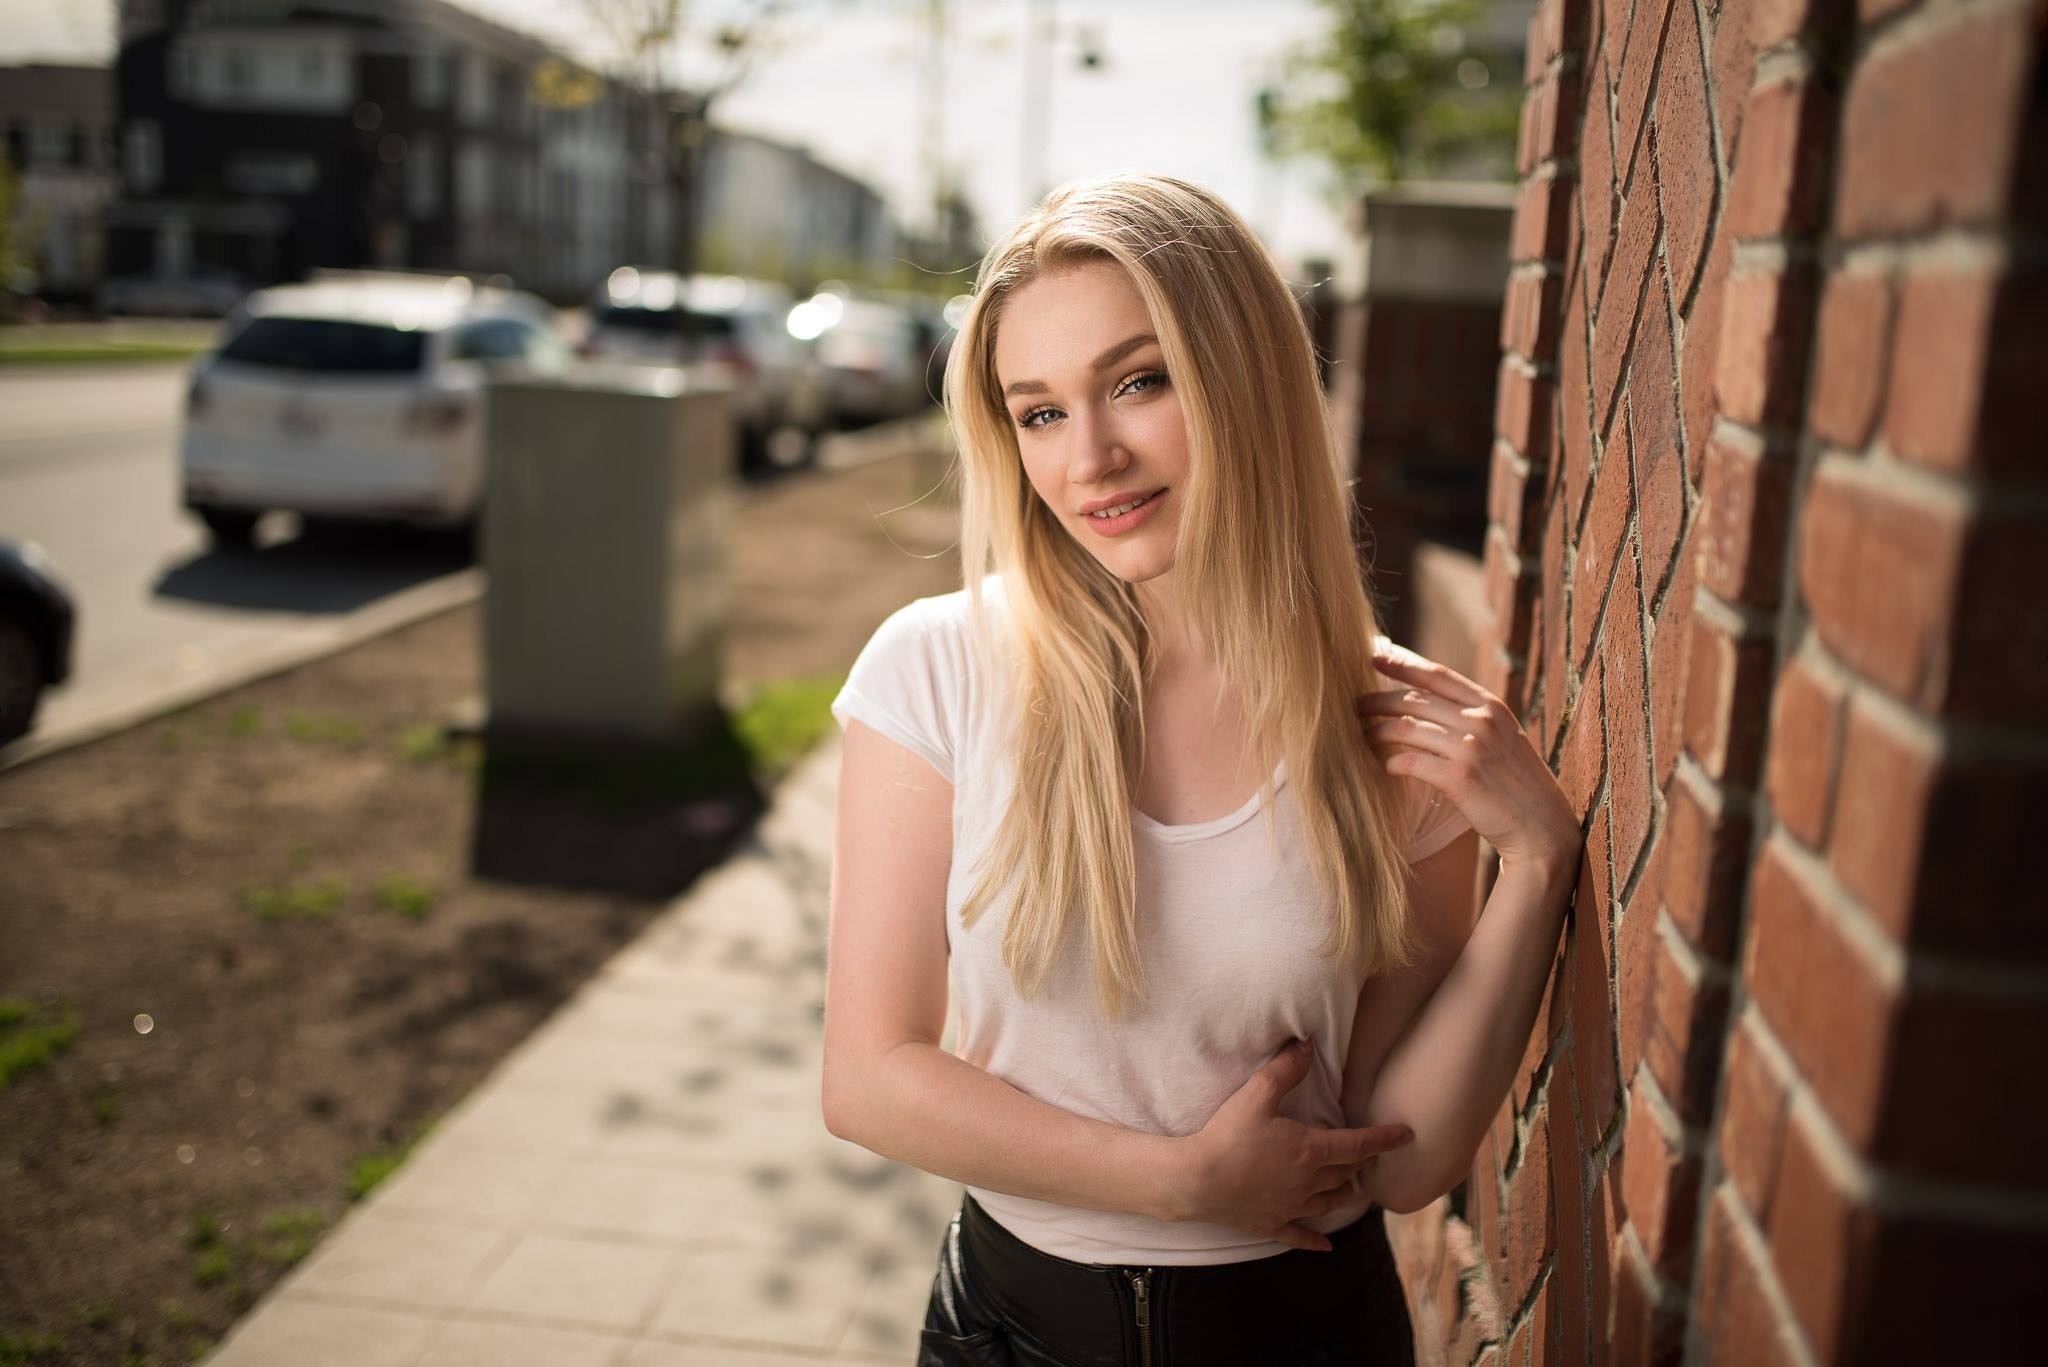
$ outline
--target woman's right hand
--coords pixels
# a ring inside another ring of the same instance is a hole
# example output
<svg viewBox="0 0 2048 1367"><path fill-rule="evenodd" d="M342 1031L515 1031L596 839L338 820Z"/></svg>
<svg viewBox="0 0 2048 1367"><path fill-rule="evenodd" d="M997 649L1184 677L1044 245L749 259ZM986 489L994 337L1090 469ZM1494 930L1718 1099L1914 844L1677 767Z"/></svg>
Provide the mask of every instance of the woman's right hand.
<svg viewBox="0 0 2048 1367"><path fill-rule="evenodd" d="M1189 1219L1240 1229L1299 1248L1330 1251L1330 1239L1300 1222L1322 1216L1351 1195L1353 1175L1369 1168L1379 1154L1412 1141L1413 1133L1405 1124L1360 1128L1320 1128L1278 1114L1281 1102L1305 1077L1313 1057L1311 1044L1295 1039L1255 1073L1221 1105L1201 1131L1184 1139L1188 1169Z"/></svg>

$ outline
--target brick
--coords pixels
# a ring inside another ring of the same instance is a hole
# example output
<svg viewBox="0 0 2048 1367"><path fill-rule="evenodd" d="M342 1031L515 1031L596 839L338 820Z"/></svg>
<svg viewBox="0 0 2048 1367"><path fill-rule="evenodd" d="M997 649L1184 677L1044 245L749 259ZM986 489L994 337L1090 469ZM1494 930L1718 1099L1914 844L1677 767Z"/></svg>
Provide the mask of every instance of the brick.
<svg viewBox="0 0 2048 1367"><path fill-rule="evenodd" d="M1647 728L1647 689L1643 631L1640 625L1640 592L1635 557L1624 552L1618 566L1604 626L1602 644L1608 784L1612 800L1611 825L1612 855L1616 878L1625 882L1634 868L1647 833L1654 798L1650 774Z"/></svg>
<svg viewBox="0 0 2048 1367"><path fill-rule="evenodd" d="M1597 903L1575 913L1570 929L1569 968L1573 1087L1578 1100L1584 1141L1589 1148L1603 1137L1618 1107L1620 1085L1617 1074L1615 1028L1610 999L1612 972L1608 951L1608 919Z"/></svg>
<svg viewBox="0 0 2048 1367"><path fill-rule="evenodd" d="M1936 705L1953 718L2038 728L2048 724L2048 673L2038 666L2048 658L2048 613L2013 609L2015 587L2048 584L2048 517L1992 499L1968 535L1956 600L1947 668L1949 679Z"/></svg>
<svg viewBox="0 0 2048 1367"><path fill-rule="evenodd" d="M1735 162L1724 230L1742 239L1802 236L1818 232L1824 219L1828 164L1835 124L1835 101L1827 85L1815 76L1795 75L1758 85L1750 94L1743 125L1747 131L1743 155Z"/></svg>
<svg viewBox="0 0 2048 1367"><path fill-rule="evenodd" d="M1851 0L1760 0L1750 8L1753 39L1759 48L1768 49L1802 36L1809 42L1833 42L1851 25Z"/></svg>
<svg viewBox="0 0 2048 1367"><path fill-rule="evenodd" d="M1654 195L1647 186L1624 200L1611 261L1602 288L1595 320L1592 366L1594 431L1605 433L1633 338L1639 303L1654 255L1659 224Z"/></svg>
<svg viewBox="0 0 2048 1367"><path fill-rule="evenodd" d="M1886 441L1900 457L1948 473L1978 472L1995 477L2037 478L2040 447L2035 404L2041 375L2048 374L2048 287L2039 280L2019 281L1981 272L1928 271L1909 275L1902 285L1884 417Z"/></svg>
<svg viewBox="0 0 2048 1367"><path fill-rule="evenodd" d="M1697 1127L1709 1118L1729 997L1728 976L1709 965L1702 971L1692 972L1666 937L1660 936L1654 950L1651 1009L1644 1051L1648 1068L1681 1120ZM1640 910L1653 913L1655 907L1645 904Z"/></svg>
<svg viewBox="0 0 2048 1367"><path fill-rule="evenodd" d="M1777 1277L1818 1362L1854 1361L1840 1354L1843 1321L1861 1314L1866 1298L1870 1243L1876 1230L1876 1216L1844 1191L1820 1156L1812 1127L1822 1121L1795 1109L1787 1127L1768 1228Z"/></svg>
<svg viewBox="0 0 2048 1367"><path fill-rule="evenodd" d="M1679 379L1684 427L1688 479L1696 489L1701 483L1706 445L1717 405L1716 382L1722 320L1732 259L1732 237L1725 232L1715 234L1708 254L1705 271L1686 318Z"/></svg>
<svg viewBox="0 0 2048 1367"><path fill-rule="evenodd" d="M1533 613L1533 577L1522 572L1504 538L1497 530L1487 534L1483 562L1483 582L1493 621L1492 639L1508 652L1521 653L1527 649Z"/></svg>
<svg viewBox="0 0 2048 1367"><path fill-rule="evenodd" d="M1541 624L1543 637L1541 671L1544 682L1542 690L1541 751L1546 757L1555 754L1561 744L1566 685L1568 619L1565 613L1565 534L1568 517L1565 500L1554 497L1545 517L1542 548L1543 591Z"/></svg>
<svg viewBox="0 0 2048 1367"><path fill-rule="evenodd" d="M1587 277L1598 286L1604 279L1614 235L1617 198L1613 173L1614 160L1611 128L1601 84L1604 63L1596 69L1593 104L1580 125L1578 137L1579 196L1584 237L1584 260Z"/></svg>
<svg viewBox="0 0 2048 1367"><path fill-rule="evenodd" d="M1643 557L1643 581L1647 592L1654 592L1664 581L1683 521L1685 502L1673 348L1662 264L1653 264L1650 287L1640 317L1627 386L1627 396L1638 508L1638 538Z"/></svg>
<svg viewBox="0 0 2048 1367"><path fill-rule="evenodd" d="M1612 1363L1611 1327L1616 1275L1615 1252L1626 1213L1620 1190L1620 1164L1610 1162L1593 1186L1589 1216L1589 1236L1591 1240L1587 1270L1587 1316L1592 1351L1583 1358L1570 1360L1598 1365Z"/></svg>
<svg viewBox="0 0 2048 1367"><path fill-rule="evenodd" d="M1816 670L1809 661L1795 657L1781 674L1773 701L1770 750L1767 762L1765 785L1775 815L1787 830L1813 850L1826 849L1833 780L1841 749L1840 738L1846 691L1840 680Z"/></svg>
<svg viewBox="0 0 2048 1367"><path fill-rule="evenodd" d="M1739 638L1717 621L1696 618L1691 635L1691 656L1687 670L1684 735L1685 748L1714 780L1752 787L1760 770L1775 644L1767 638Z"/></svg>
<svg viewBox="0 0 2048 1367"><path fill-rule="evenodd" d="M1968 529L1962 509L1894 487L1853 478L1853 466L1823 460L1812 479L1801 516L1799 581L1822 641L1846 663L1897 696L1930 708L1937 707L1949 691L1952 616L1963 577Z"/></svg>
<svg viewBox="0 0 2048 1367"><path fill-rule="evenodd" d="M1955 224L1993 224L2001 220L2022 165L2020 154L2035 20L2028 6L2012 5L1959 14L1908 41L1889 44L1860 63L1848 91L1835 198L1836 230L1845 237L1912 233Z"/></svg>
<svg viewBox="0 0 2048 1367"><path fill-rule="evenodd" d="M1497 442L1494 447L1488 486L1488 517L1506 539L1508 549L1519 555L1535 552L1541 532L1541 505L1534 496L1536 492L1528 486L1525 465L1506 444Z"/></svg>
<svg viewBox="0 0 2048 1367"><path fill-rule="evenodd" d="M1687 1153L1676 1146L1657 1121L1655 1109L1638 1082L1631 1104L1621 1155L1623 1193L1629 1222L1653 1268L1668 1281L1682 1284L1690 1280L1693 1247L1692 1233L1698 1197L1701 1164L1697 1153Z"/></svg>
<svg viewBox="0 0 2048 1367"><path fill-rule="evenodd" d="M1761 1263L1750 1241L1737 1232L1731 1189L1724 1186L1709 1205L1707 1234L1703 1242L1702 1267L1695 1318L1707 1351L1709 1367L1794 1367L1809 1360L1795 1345L1796 1328L1780 1320L1764 1289L1773 1276Z"/></svg>
<svg viewBox="0 0 2048 1367"><path fill-rule="evenodd" d="M1515 273L1510 279L1505 297L1501 343L1503 349L1524 357L1537 364L1547 365L1554 362L1562 322L1560 308L1563 292L1563 276L1553 269L1534 272L1525 269Z"/></svg>
<svg viewBox="0 0 2048 1367"><path fill-rule="evenodd" d="M1576 67L1548 73L1532 86L1525 104L1518 145L1520 174L1527 176L1539 165L1566 155L1570 149L1568 138L1580 104L1579 90L1580 76Z"/></svg>
<svg viewBox="0 0 2048 1367"><path fill-rule="evenodd" d="M1651 712L1651 737L1654 785L1661 791L1668 786L1679 755L1685 675L1690 651L1687 643L1692 627L1696 594L1695 556L1685 547L1674 555L1675 569L1661 601L1651 607L1654 614L1650 674Z"/></svg>
<svg viewBox="0 0 2048 1367"><path fill-rule="evenodd" d="M1810 265L1797 264L1778 270L1757 270L1732 273L1728 280L1716 375L1717 392L1723 414L1736 420L1757 427L1788 428L1795 424L1804 403L1804 367L1812 316L1813 277Z"/></svg>
<svg viewBox="0 0 2048 1367"><path fill-rule="evenodd" d="M1525 183L1517 199L1510 230L1510 259L1517 262L1538 261L1558 262L1563 259L1567 225L1570 216L1572 181L1547 172Z"/></svg>
<svg viewBox="0 0 2048 1367"><path fill-rule="evenodd" d="M2048 1001L2017 996L1970 996L1927 989L1909 992L1902 1005L1894 1037L1895 1045L1869 1151L1876 1162L1889 1169L1936 1178L2038 1193L2048 1191L2048 1173L2042 1172L2040 1155L2048 1150L2048 1096L2035 1086L2014 1086L2015 1080L2048 1077Z"/></svg>
<svg viewBox="0 0 2048 1367"><path fill-rule="evenodd" d="M1625 555L1628 517L1631 496L1630 453L1626 422L1615 428L1615 439L1609 443L1595 478L1590 506L1578 540L1573 572L1572 640L1579 669L1591 648L1617 562ZM1626 624L1632 635L1638 631L1631 618Z"/></svg>
<svg viewBox="0 0 2048 1367"><path fill-rule="evenodd" d="M1617 1055L1625 1087L1632 1080L1647 1051L1654 1025L1656 981L1657 925L1656 908L1639 902L1622 915L1616 933L1617 1009Z"/></svg>
<svg viewBox="0 0 2048 1367"><path fill-rule="evenodd" d="M2035 963L2048 962L2048 918L2041 915L2040 897L2024 892L2035 885L2034 855L2041 811L2048 810L2048 776L2022 759L2000 755L1960 756L1939 746L1931 732L1898 725L1866 700L1852 705L1843 738L1836 820L1828 852L1830 870L1891 936L1909 948L1952 956Z"/></svg>
<svg viewBox="0 0 2048 1367"><path fill-rule="evenodd" d="M1808 886L1792 872L1777 841L1768 841L1756 866L1752 888L1752 927L1744 968L1755 1002L1818 1099L1855 1146L1868 1147L1897 1021L1897 986L1843 934L1834 914L1821 907L1821 891Z"/></svg>
<svg viewBox="0 0 2048 1367"><path fill-rule="evenodd" d="M1751 88L1758 46L1754 33L1759 5L1723 2L1716 9L1710 46L1716 117L1720 132L1724 169L1739 164L1737 153L1747 95Z"/></svg>
<svg viewBox="0 0 2048 1367"><path fill-rule="evenodd" d="M1668 11L1672 8L1672 0L1637 0L1628 21L1629 40L1621 60L1616 97L1616 124L1617 180L1627 194L1636 159L1639 133L1648 116L1657 63L1663 45Z"/></svg>
<svg viewBox="0 0 2048 1367"><path fill-rule="evenodd" d="M1570 987L1560 992L1560 982L1569 983L1568 951L1561 946L1546 981L1543 996L1539 1004L1536 1029L1532 1029L1510 1091L1512 1107L1518 1115L1527 1109L1537 1073L1562 1033L1567 1015L1566 1005L1570 999Z"/></svg>
<svg viewBox="0 0 2048 1367"><path fill-rule="evenodd" d="M1592 669L1585 677L1568 723L1558 773L1560 786L1582 822L1586 817L1603 771L1599 661L1595 655Z"/></svg>
<svg viewBox="0 0 2048 1367"><path fill-rule="evenodd" d="M1724 962L1732 956L1735 915L1747 866L1752 823L1745 812L1724 804L1717 809L1681 774L1667 789L1667 822L1665 842L1669 847L1663 884L1664 905L1686 941L1707 958Z"/></svg>
<svg viewBox="0 0 2048 1367"><path fill-rule="evenodd" d="M1528 1131L1516 1168L1508 1186L1505 1272L1501 1284L1503 1306L1512 1314L1526 1304L1541 1268L1554 1251L1547 1112L1539 1111Z"/></svg>
<svg viewBox="0 0 2048 1367"><path fill-rule="evenodd" d="M1683 1321L1658 1295L1653 1273L1642 1265L1637 1254L1623 1243L1614 1254L1614 1323L1611 1348L1614 1361L1637 1367L1677 1367L1683 1357Z"/></svg>
<svg viewBox="0 0 2048 1367"><path fill-rule="evenodd" d="M1794 476L1792 461L1716 435L1709 440L1695 536L1698 578L1702 585L1726 601L1761 608L1776 607L1782 578Z"/></svg>
<svg viewBox="0 0 2048 1367"><path fill-rule="evenodd" d="M1504 357L1499 370L1495 417L1496 432L1519 453L1524 455L1544 449L1541 437L1553 421L1553 408L1556 401L1556 386L1553 381L1533 376L1519 362Z"/></svg>
<svg viewBox="0 0 2048 1367"><path fill-rule="evenodd" d="M1609 852L1610 804L1602 802L1588 821L1580 871L1582 897L1589 895L1598 912L1599 922L1610 943L1614 943L1617 918ZM1587 1103L1590 1108L1598 1108L1599 1098L1592 1098Z"/></svg>
<svg viewBox="0 0 2048 1367"><path fill-rule="evenodd" d="M1719 1152L1729 1181L1761 1222L1769 1218L1788 1106L1787 1085L1767 1056L1747 1016L1730 1037L1726 1063L1723 1106L1718 1137Z"/></svg>
<svg viewBox="0 0 2048 1367"><path fill-rule="evenodd" d="M1567 290L1567 301L1560 342L1559 381L1562 438L1560 464L1567 511L1573 526L1582 514L1589 477L1593 466L1589 395L1588 338L1584 279L1575 275Z"/></svg>
<svg viewBox="0 0 2048 1367"><path fill-rule="evenodd" d="M1691 4L1670 5L1654 117L1656 128L1655 168L1662 216L1666 227L1665 255L1669 261L1672 297L1682 302L1688 297L1702 259L1719 184L1711 132L1703 53L1696 11Z"/></svg>
<svg viewBox="0 0 2048 1367"><path fill-rule="evenodd" d="M1829 275L1821 298L1810 421L1817 435L1839 445L1860 450L1870 442L1882 395L1892 316L1892 285L1887 277L1873 272L1837 270Z"/></svg>

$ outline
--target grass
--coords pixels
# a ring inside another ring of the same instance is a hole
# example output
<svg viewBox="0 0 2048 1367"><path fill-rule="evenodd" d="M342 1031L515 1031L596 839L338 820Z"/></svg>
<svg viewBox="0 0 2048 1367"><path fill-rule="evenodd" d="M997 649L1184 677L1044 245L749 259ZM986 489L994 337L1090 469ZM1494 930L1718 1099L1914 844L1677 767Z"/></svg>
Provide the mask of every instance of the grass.
<svg viewBox="0 0 2048 1367"><path fill-rule="evenodd" d="M55 1056L72 1046L79 1034L79 1018L75 1009L67 1008L60 1012L38 1012L32 1003L20 998L0 999L0 1092L4 1092L16 1078L34 1069L48 1065Z"/></svg>
<svg viewBox="0 0 2048 1367"><path fill-rule="evenodd" d="M65 1341L62 1335L21 1333L0 1329L0 1367L14 1367L18 1364L29 1364L54 1360L65 1350Z"/></svg>
<svg viewBox="0 0 2048 1367"><path fill-rule="evenodd" d="M346 748L360 748L364 741L363 729L356 720L345 715L312 713L295 711L287 714L285 725L287 734L294 739L308 742L337 744Z"/></svg>
<svg viewBox="0 0 2048 1367"><path fill-rule="evenodd" d="M380 880L372 891L375 904L381 909L414 921L424 920L431 911L438 898L438 892L433 886L416 882L402 874L391 874Z"/></svg>
<svg viewBox="0 0 2048 1367"><path fill-rule="evenodd" d="M209 344L183 344L172 342L112 341L37 343L8 339L0 342L0 367L19 365L52 365L150 361L190 360L212 349Z"/></svg>
<svg viewBox="0 0 2048 1367"><path fill-rule="evenodd" d="M828 708L844 682L844 675L800 678L772 682L758 689L734 719L735 730L759 770L773 777L783 774L827 733L833 722Z"/></svg>
<svg viewBox="0 0 2048 1367"><path fill-rule="evenodd" d="M102 1086L95 1091L93 1104L96 1121L102 1127L110 1126L119 1118L120 1102L118 1093L111 1087Z"/></svg>
<svg viewBox="0 0 2048 1367"><path fill-rule="evenodd" d="M449 749L443 727L433 722L420 722L407 727L400 732L395 741L397 751L401 758L416 764L430 763L442 757Z"/></svg>
<svg viewBox="0 0 2048 1367"><path fill-rule="evenodd" d="M358 1200L367 1195L401 1166L412 1151L433 1128L433 1121L425 1125L401 1146L360 1156L352 1163L347 1182L347 1189L352 1200Z"/></svg>
<svg viewBox="0 0 2048 1367"><path fill-rule="evenodd" d="M246 737L259 733L262 727L262 712L258 707L244 704L235 708L228 718L228 730L231 735L238 737Z"/></svg>
<svg viewBox="0 0 2048 1367"><path fill-rule="evenodd" d="M244 909L265 921L328 919L343 903L348 891L346 883L338 878L330 877L303 883L246 883L241 888L240 899Z"/></svg>
<svg viewBox="0 0 2048 1367"><path fill-rule="evenodd" d="M259 1260L281 1268L293 1266L309 1254L327 1227L327 1218L320 1210L310 1207L293 1207L274 1212L263 1221L259 1238L251 1243L248 1252Z"/></svg>

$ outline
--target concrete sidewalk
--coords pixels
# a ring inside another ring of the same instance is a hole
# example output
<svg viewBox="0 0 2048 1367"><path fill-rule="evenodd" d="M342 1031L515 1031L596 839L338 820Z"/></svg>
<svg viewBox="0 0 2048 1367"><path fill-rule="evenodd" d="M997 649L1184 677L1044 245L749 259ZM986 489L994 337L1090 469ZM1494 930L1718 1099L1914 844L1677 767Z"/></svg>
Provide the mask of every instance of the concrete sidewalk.
<svg viewBox="0 0 2048 1367"><path fill-rule="evenodd" d="M787 779L752 839L657 919L457 1106L386 1181L242 1321L208 1361L223 1367L527 1367L709 1367L912 1361L943 1227L960 1200L960 1187L887 1161L824 1131L818 1099L829 858L838 744L835 736Z"/></svg>

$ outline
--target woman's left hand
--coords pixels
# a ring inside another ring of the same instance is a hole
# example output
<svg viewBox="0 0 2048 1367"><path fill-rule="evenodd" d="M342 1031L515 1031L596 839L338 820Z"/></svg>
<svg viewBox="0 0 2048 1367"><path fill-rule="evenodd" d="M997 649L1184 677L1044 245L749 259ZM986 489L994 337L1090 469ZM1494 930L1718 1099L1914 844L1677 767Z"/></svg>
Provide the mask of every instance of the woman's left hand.
<svg viewBox="0 0 2048 1367"><path fill-rule="evenodd" d="M1580 825L1553 773L1528 738L1511 709L1503 701L1462 674L1380 637L1374 643L1374 665L1383 675L1409 686L1362 695L1356 704L1371 741L1390 773L1412 775L1453 803L1507 865L1577 859L1582 843Z"/></svg>

